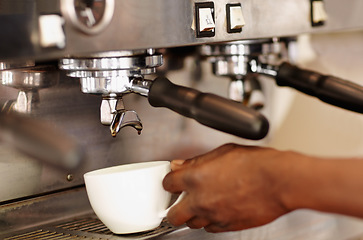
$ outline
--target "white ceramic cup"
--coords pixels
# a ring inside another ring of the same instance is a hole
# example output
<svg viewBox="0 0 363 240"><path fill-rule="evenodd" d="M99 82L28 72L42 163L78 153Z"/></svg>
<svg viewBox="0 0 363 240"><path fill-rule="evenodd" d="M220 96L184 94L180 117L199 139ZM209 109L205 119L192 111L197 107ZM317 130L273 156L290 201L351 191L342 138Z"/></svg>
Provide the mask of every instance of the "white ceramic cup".
<svg viewBox="0 0 363 240"><path fill-rule="evenodd" d="M170 208L166 209L170 205L171 194L163 189L162 182L167 173L171 171L169 161L153 161L151 162L134 163L101 169L86 173L84 177L87 192L90 203L94 211L98 217L113 233L120 234L126 234L145 231L153 229L159 226ZM173 206L183 197L181 195Z"/></svg>

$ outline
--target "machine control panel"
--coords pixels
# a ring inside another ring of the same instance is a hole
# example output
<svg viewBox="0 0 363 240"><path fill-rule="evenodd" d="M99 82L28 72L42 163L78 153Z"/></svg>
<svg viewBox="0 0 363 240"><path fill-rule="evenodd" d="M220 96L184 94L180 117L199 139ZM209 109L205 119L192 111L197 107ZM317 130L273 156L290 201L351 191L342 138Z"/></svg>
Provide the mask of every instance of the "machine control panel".
<svg viewBox="0 0 363 240"><path fill-rule="evenodd" d="M212 2L204 2L202 3L196 3L195 5L196 17L195 23L196 21L196 34L198 38L201 37L211 37L215 36L215 26L216 28L215 21L215 16L214 3Z"/></svg>
<svg viewBox="0 0 363 240"><path fill-rule="evenodd" d="M363 0L350 0L348 4L340 0L207 0L175 1L165 0L124 0L120 1L112 0L49 0L17 1L13 4L14 0L2 0L0 5L8 7L0 9L0 26L4 35L0 40L0 57L3 62L19 59L34 60L55 59L70 55L87 56L98 53L124 50L129 51L144 49L168 48L242 40L290 36L296 36L303 33L317 33L343 31L351 29L363 29L363 15L355 9L363 9ZM1 11L8 11L2 15Z"/></svg>
<svg viewBox="0 0 363 240"><path fill-rule="evenodd" d="M240 3L235 3L237 4L227 4L226 7L227 27L227 32L230 33L235 33L242 32L242 29L245 24L245 21L242 10L242 7Z"/></svg>
<svg viewBox="0 0 363 240"><path fill-rule="evenodd" d="M225 31L228 33L238 33L242 32L242 29L245 24L245 20L243 14L241 3L231 3L225 4L224 11L218 12L218 16L216 14L214 2L199 2L195 4L195 12L196 34L197 38L211 37L215 36L216 31ZM216 17L226 20L226 26L222 29L217 29L216 24ZM219 2L215 4L220 4Z"/></svg>

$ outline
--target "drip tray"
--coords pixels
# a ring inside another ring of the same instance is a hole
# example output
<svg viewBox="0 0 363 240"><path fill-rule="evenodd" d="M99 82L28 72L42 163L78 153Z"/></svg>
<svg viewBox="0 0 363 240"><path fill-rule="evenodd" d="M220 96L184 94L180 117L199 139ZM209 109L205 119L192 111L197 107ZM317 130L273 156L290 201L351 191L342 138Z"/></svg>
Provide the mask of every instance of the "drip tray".
<svg viewBox="0 0 363 240"><path fill-rule="evenodd" d="M120 235L113 234L97 217L92 215L80 218L70 221L63 222L55 224L47 225L33 229L29 231L24 231L11 236L5 237L4 240L39 239L55 240L56 239L101 239L99 240L108 239L148 239L157 237L171 232L177 229L165 220L162 223L159 227L153 230L139 233Z"/></svg>

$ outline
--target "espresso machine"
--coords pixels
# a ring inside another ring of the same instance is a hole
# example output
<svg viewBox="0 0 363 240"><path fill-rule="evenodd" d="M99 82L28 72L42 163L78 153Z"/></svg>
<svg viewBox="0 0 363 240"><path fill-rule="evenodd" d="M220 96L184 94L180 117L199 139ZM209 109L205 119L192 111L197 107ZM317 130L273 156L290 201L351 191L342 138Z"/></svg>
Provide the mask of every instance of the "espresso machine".
<svg viewBox="0 0 363 240"><path fill-rule="evenodd" d="M0 117L0 239L310 239L360 239L363 235L361 220L343 218L305 211L291 214L267 226L246 231L217 234L207 233L203 230L191 230L184 226L175 228L166 221L155 231L126 235L114 235L95 216L89 204L84 185L83 174L91 170L127 163L192 157L227 142L258 145L268 145L274 138L276 130L276 108L280 107L273 100L278 89L286 86L353 114L363 113L363 89L362 84L295 66L296 45L302 35L311 36L363 30L363 2L356 0L343 1L335 0L153 0L0 0L0 93L1 112Z"/></svg>

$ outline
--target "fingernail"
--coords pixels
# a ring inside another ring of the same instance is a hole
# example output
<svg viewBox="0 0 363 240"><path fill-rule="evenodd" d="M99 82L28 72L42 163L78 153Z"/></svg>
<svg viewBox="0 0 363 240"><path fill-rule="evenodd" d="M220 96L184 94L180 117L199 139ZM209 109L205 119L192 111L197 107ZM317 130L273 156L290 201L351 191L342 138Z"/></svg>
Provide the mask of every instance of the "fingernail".
<svg viewBox="0 0 363 240"><path fill-rule="evenodd" d="M175 165L180 165L178 166L184 165L182 164L186 161L184 160L172 160L171 163Z"/></svg>

